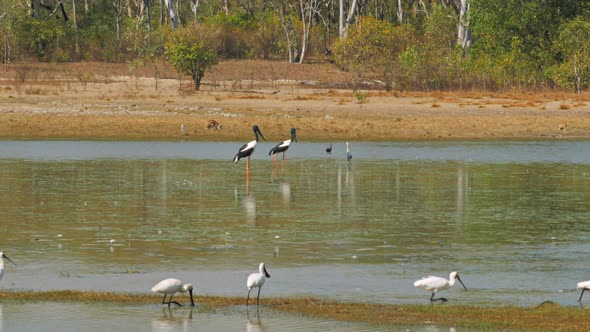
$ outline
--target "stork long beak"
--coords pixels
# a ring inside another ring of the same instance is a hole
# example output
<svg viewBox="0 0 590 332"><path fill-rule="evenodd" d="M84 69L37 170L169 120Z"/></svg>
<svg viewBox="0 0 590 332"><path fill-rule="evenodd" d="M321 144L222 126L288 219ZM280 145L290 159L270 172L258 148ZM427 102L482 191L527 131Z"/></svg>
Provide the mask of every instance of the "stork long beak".
<svg viewBox="0 0 590 332"><path fill-rule="evenodd" d="M271 277L269 273L267 271L265 267L264 269L264 273L266 278L270 278Z"/></svg>
<svg viewBox="0 0 590 332"><path fill-rule="evenodd" d="M195 303L193 297L193 293L192 289L190 290L189 291L190 299L191 303L190 306L193 307L195 306Z"/></svg>
<svg viewBox="0 0 590 332"><path fill-rule="evenodd" d="M16 266L18 265L12 261L9 257L4 254L2 255L4 259L5 258Z"/></svg>
<svg viewBox="0 0 590 332"><path fill-rule="evenodd" d="M457 279L461 284L465 290L466 291L468 291L466 287L458 275L457 278Z"/></svg>
<svg viewBox="0 0 590 332"><path fill-rule="evenodd" d="M260 135L263 140L266 141L266 139L259 129L257 127L256 132L256 133Z"/></svg>

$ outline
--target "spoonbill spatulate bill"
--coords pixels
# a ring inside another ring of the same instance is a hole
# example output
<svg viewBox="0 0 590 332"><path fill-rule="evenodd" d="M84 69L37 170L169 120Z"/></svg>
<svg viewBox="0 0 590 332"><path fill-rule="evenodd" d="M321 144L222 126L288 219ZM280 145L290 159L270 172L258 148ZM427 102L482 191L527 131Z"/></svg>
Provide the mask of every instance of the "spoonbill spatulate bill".
<svg viewBox="0 0 590 332"><path fill-rule="evenodd" d="M430 300L431 302L438 301L446 302L449 301L445 298L434 298L435 294L440 291L448 289L454 286L458 280L467 292L467 289L460 278L458 272L451 272L448 280L444 278L435 276L431 276L418 280L413 283L416 288L421 288L428 291L432 292Z"/></svg>
<svg viewBox="0 0 590 332"><path fill-rule="evenodd" d="M178 292L183 293L189 292L191 302L190 306L194 307L195 305L193 297L193 288L192 284L188 283L183 284L179 279L173 278L169 278L161 281L152 288L151 291L159 293L164 294L162 304L168 304L169 308L172 302L179 306L183 305L176 301L172 301L173 296ZM170 297L167 303L166 298L169 294Z"/></svg>
<svg viewBox="0 0 590 332"><path fill-rule="evenodd" d="M259 268L259 272L250 274L247 280L248 294L246 307L249 303L249 298L252 288L258 288L257 300L256 301L257 305L259 305L259 298L261 289L265 282L266 278L270 278L270 274L267 271L264 263L260 263Z"/></svg>

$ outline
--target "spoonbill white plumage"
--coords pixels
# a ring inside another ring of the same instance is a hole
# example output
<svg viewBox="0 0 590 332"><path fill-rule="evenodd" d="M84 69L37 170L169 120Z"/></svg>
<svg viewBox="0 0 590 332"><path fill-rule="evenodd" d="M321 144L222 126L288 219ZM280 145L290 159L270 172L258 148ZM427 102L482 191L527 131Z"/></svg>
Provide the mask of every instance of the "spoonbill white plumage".
<svg viewBox="0 0 590 332"><path fill-rule="evenodd" d="M578 301L579 302L581 302L582 297L585 291L586 290L590 290L590 280L588 281L584 281L577 283L577 287L578 289L582 289L582 292Z"/></svg>
<svg viewBox="0 0 590 332"><path fill-rule="evenodd" d="M247 157L246 170L249 171L249 165L250 157L254 151L259 139L259 135L266 141L258 126L254 125L252 128L255 135L255 140L243 145L233 159L233 162L236 163L241 159Z"/></svg>
<svg viewBox="0 0 590 332"><path fill-rule="evenodd" d="M12 263L16 266L16 263L15 263L2 252L0 252L0 280L1 280L4 274L4 270L5 270L4 266L4 262L3 259L6 259Z"/></svg>
<svg viewBox="0 0 590 332"><path fill-rule="evenodd" d="M346 157L348 162L351 162L352 156L351 152L350 154L349 146L349 142L346 142L346 147L347 153Z"/></svg>
<svg viewBox="0 0 590 332"><path fill-rule="evenodd" d="M174 294L178 292L184 293L189 292L191 302L190 306L194 307L195 305L193 297L193 288L192 284L188 283L183 284L179 279L173 278L169 278L161 281L152 288L151 291L160 293L165 295L162 301L162 304L166 304L166 302L170 308L171 302L179 306L183 306L176 301L171 301ZM167 302L165 300L168 295L170 295L169 301Z"/></svg>
<svg viewBox="0 0 590 332"><path fill-rule="evenodd" d="M459 276L458 272L451 272L450 275L449 280L439 277L435 276L431 276L415 281L414 284L415 287L424 289L432 292L430 300L431 302L436 301L441 301L446 302L449 301L445 298L434 298L434 296L437 292L448 289L454 286L457 280L458 280L467 292L467 289L461 280Z"/></svg>
<svg viewBox="0 0 590 332"><path fill-rule="evenodd" d="M257 305L259 305L259 297L261 289L264 284L266 279L271 277L267 271L264 263L260 263L259 268L259 273L253 273L248 277L247 282L248 291L247 302L246 306L248 306L250 291L254 288L258 288Z"/></svg>
<svg viewBox="0 0 590 332"><path fill-rule="evenodd" d="M285 159L285 154L286 152L289 148L292 142L297 142L296 132L296 128L291 128L290 131L291 135L291 139L283 141L277 145L269 151L269 155L272 155L272 159L274 164L276 164L276 155L282 152L283 154L283 163Z"/></svg>

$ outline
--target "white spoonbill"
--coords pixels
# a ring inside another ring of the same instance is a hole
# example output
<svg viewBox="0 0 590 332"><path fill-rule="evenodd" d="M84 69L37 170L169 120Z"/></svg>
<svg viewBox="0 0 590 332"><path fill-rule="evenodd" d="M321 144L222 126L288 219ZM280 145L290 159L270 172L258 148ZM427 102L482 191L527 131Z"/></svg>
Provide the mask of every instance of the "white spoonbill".
<svg viewBox="0 0 590 332"><path fill-rule="evenodd" d="M578 289L582 289L582 292L580 297L578 301L579 302L581 302L582 297L585 291L586 290L590 290L590 279L589 281L585 281L577 283L577 287Z"/></svg>
<svg viewBox="0 0 590 332"><path fill-rule="evenodd" d="M191 302L190 306L194 308L195 304L193 298L193 288L192 284L188 283L183 284L179 279L173 278L169 278L161 281L157 284L150 290L154 291L165 295L161 304L166 304L166 302L170 308L171 302L179 306L183 306L176 301L171 301L174 294L178 292L184 293L189 292ZM167 302L165 300L168 295L170 295L169 301Z"/></svg>
<svg viewBox="0 0 590 332"><path fill-rule="evenodd" d="M451 272L448 280L441 277L431 276L415 281L414 284L415 287L424 289L432 292L430 300L431 302L440 300L441 301L446 302L449 301L445 298L434 298L434 296L437 292L448 289L454 286L456 281L458 280L467 292L467 289L461 280L459 276L458 272Z"/></svg>
<svg viewBox="0 0 590 332"><path fill-rule="evenodd" d="M6 259L12 263L16 266L16 264L2 252L0 252L0 280L1 280L4 274L4 270L5 270L4 266L4 262L3 259Z"/></svg>
<svg viewBox="0 0 590 332"><path fill-rule="evenodd" d="M236 163L243 158L247 158L246 171L249 172L249 165L250 157L254 151L259 139L259 135L266 141L265 137L264 137L259 128L258 125L254 125L252 128L255 135L255 140L243 145L238 152L234 157L233 162Z"/></svg>
<svg viewBox="0 0 590 332"><path fill-rule="evenodd" d="M248 291L247 302L247 307L249 301L250 291L254 288L258 288L257 305L259 304L259 297L261 289L265 282L266 278L270 278L270 274L266 271L264 263L260 263L259 268L259 273L253 273L248 277L247 282Z"/></svg>

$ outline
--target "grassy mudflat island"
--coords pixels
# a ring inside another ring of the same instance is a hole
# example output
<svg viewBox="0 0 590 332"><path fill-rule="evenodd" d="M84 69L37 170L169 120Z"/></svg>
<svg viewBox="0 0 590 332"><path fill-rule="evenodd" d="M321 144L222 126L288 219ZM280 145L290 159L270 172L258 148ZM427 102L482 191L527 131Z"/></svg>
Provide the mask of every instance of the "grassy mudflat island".
<svg viewBox="0 0 590 332"><path fill-rule="evenodd" d="M378 325L430 325L474 328L487 330L586 331L590 330L590 321L587 316L587 307L563 307L551 302L543 303L535 307L516 307L512 306L490 307L469 306L448 304L440 305L396 305L334 302L313 298L269 298L261 301L261 306L286 313L320 318L354 322L360 322ZM98 292L65 291L27 292L0 292L1 302L14 301L55 301L59 302L110 303L120 305L155 304L160 303L161 297L153 295ZM195 300L198 306L206 305L215 308L238 306L244 306L246 298L236 297L196 296ZM179 296L180 301L186 301L185 297Z"/></svg>
<svg viewBox="0 0 590 332"><path fill-rule="evenodd" d="M24 69L11 65L0 82L0 137L7 139L96 139L242 141L251 137L251 125L258 124L267 138L274 140L288 136L290 127L296 127L300 141L378 141L409 140L590 139L590 95L551 91L523 92L460 91L452 92L414 92L378 90L379 86L368 82L366 89L355 92L345 86L348 78L329 64L294 65L280 62L248 61L227 61L219 64L206 78L202 91L195 92L188 81L178 81L173 70L162 63L158 79L146 68L132 72L126 64L71 63L67 64L28 64L26 79L16 79ZM210 120L218 121L222 129L207 129ZM186 131L180 131L181 123L185 125Z"/></svg>

